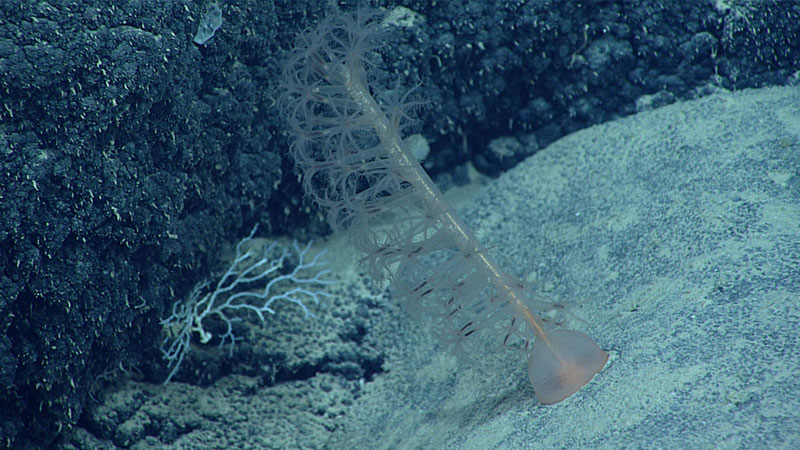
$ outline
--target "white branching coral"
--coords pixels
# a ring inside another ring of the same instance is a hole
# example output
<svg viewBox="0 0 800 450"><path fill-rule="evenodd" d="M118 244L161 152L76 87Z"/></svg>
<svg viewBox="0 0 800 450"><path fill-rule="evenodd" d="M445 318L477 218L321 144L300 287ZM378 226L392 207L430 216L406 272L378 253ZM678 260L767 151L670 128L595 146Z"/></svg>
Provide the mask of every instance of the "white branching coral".
<svg viewBox="0 0 800 450"><path fill-rule="evenodd" d="M323 289L333 282L326 278L330 272L324 259L325 250L311 255L311 242L301 247L296 241L289 247L272 242L259 248L246 250L250 245L257 229L256 225L248 236L237 243L235 259L211 290L211 281L203 281L195 286L186 300L180 300L173 304L172 313L160 321L167 334L161 347L162 354L170 371L165 383L169 382L178 371L191 345L192 336L196 333L201 344L209 343L215 335L206 329L207 321L215 318L225 325L225 332L219 335L219 346L229 345L231 355L236 342L244 338L234 335L233 323L240 321L249 313L254 315L263 323L265 319L265 313L274 314L273 304L278 301L290 302L300 307L306 317L314 317L308 307L309 301L319 305L322 298L331 295Z"/></svg>

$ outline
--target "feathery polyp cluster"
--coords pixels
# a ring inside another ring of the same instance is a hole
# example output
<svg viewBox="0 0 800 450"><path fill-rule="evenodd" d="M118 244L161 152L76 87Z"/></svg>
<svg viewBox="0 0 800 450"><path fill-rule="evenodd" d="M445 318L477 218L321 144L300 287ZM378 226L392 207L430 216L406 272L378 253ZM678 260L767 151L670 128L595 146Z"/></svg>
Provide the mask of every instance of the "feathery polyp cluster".
<svg viewBox="0 0 800 450"><path fill-rule="evenodd" d="M406 133L415 125L414 112L427 103L412 89L392 94L379 94L374 97L370 84L370 70L379 59L380 37L385 31L381 23L382 15L361 9L355 16L336 14L324 18L317 27L301 34L284 67L279 103L291 132L290 153L302 173L305 191L328 215L328 221L335 231L348 229L380 212L373 205L382 203L387 195L398 195L405 186L395 172L408 169L389 162L389 148L401 145Z"/></svg>
<svg viewBox="0 0 800 450"><path fill-rule="evenodd" d="M302 247L296 241L289 247L272 242L257 249L245 250L251 242L258 226L255 226L249 236L237 243L235 259L212 288L209 281L198 283L185 301L179 300L173 306L171 314L160 322L167 332L161 351L170 371L165 383L169 382L177 372L190 347L192 336L196 333L203 344L209 343L215 336L205 327L213 317L225 324L225 332L219 335L219 347L228 344L232 355L235 343L243 338L234 334L233 324L250 313L264 323L265 313L274 314L273 304L278 301L290 302L300 307L306 317L313 316L307 305L310 301L319 304L321 299L330 295L323 288L333 282L326 278L330 272L324 259L325 251L310 255L311 242Z"/></svg>

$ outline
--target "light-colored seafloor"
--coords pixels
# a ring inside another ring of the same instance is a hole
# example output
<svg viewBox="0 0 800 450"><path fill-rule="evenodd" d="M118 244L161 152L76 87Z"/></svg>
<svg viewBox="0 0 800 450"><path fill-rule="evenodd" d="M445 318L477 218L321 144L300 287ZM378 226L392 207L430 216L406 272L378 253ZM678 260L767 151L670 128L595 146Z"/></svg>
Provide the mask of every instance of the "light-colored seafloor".
<svg viewBox="0 0 800 450"><path fill-rule="evenodd" d="M366 387L365 395L354 404L332 448L455 448L474 449L569 448L800 448L800 149L800 87L724 93L647 112L584 130L559 140L502 177L463 210L485 245L496 249L502 266L533 269L533 280L553 299L583 301L574 311L588 323L576 325L613 354L606 368L586 387L562 403L546 406L537 403L527 382L524 356L511 351L488 355L472 370L426 345L402 347L408 360L391 364L391 371Z"/></svg>

